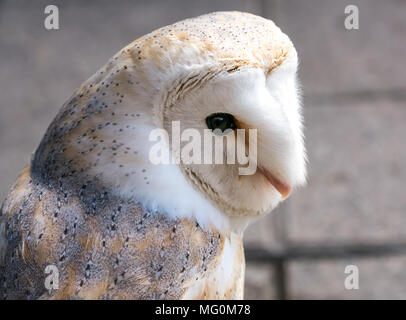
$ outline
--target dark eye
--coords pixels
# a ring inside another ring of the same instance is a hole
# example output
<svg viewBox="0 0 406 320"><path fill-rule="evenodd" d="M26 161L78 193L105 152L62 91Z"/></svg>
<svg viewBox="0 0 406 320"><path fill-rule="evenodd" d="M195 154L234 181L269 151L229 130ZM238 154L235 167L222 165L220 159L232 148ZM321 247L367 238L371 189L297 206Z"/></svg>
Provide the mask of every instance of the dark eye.
<svg viewBox="0 0 406 320"><path fill-rule="evenodd" d="M235 130L237 126L236 125L234 117L230 114L226 113L216 113L209 115L206 119L206 123L208 128L214 131L214 130L218 129L222 132L223 132L228 129Z"/></svg>

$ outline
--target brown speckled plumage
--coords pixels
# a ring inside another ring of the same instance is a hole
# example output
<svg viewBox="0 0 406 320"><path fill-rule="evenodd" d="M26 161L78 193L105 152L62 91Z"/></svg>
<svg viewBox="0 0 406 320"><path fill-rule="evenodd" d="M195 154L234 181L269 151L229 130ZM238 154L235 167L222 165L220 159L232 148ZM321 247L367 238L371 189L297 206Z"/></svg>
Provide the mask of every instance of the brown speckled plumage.
<svg viewBox="0 0 406 320"><path fill-rule="evenodd" d="M107 193L98 193L95 187L90 184L85 188L65 192L56 188L52 190L30 174L28 166L20 176L3 207L5 226L5 234L8 240L6 253L3 257L0 269L1 279L0 294L3 299L39 298L72 299L180 299L191 282L200 277L205 277L217 255L221 252L224 239L215 231L203 231L198 224L189 220L172 221L162 215L145 213L136 203L126 202L111 196ZM57 265L60 275L60 288L49 295L44 286L46 265ZM203 272L195 272L196 266Z"/></svg>

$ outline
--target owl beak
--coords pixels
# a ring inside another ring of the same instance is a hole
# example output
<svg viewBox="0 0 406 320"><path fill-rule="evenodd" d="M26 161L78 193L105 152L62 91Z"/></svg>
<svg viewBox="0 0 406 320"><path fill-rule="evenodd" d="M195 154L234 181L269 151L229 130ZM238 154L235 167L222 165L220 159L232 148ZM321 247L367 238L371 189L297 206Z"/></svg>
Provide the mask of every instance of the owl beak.
<svg viewBox="0 0 406 320"><path fill-rule="evenodd" d="M288 185L282 182L273 175L268 171L258 166L258 170L268 181L281 195L282 196L282 200L286 199L290 194L292 189L291 186Z"/></svg>

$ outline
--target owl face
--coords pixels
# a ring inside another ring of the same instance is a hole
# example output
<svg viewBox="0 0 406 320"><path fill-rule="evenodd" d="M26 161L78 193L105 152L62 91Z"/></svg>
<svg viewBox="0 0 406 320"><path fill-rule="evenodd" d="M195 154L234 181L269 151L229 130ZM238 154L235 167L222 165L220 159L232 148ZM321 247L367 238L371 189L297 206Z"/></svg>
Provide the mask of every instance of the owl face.
<svg viewBox="0 0 406 320"><path fill-rule="evenodd" d="M296 86L296 72L297 62L295 54L268 75L261 69L247 67L225 70L217 74L207 81L196 84L199 80L198 76L190 75L191 82L187 79L183 81L183 95L178 93L177 98L164 106L162 110L163 127L169 132L170 139L176 139L173 123L179 123L181 138L179 146L181 155L194 153L189 146L194 143L201 151L201 155L193 159L198 161L185 161L181 158L179 165L185 178L220 210L230 216L259 216L268 212L289 195L293 188L305 182L305 154L303 142L299 99ZM223 140L222 159L216 162L216 139ZM234 163L228 159L229 143L234 145ZM238 150L242 151L248 160L248 164L238 160ZM191 130L200 134L182 136L183 133ZM205 157L212 160L212 164L205 161ZM205 142L212 139L211 145ZM205 72L198 72L204 77ZM171 143L172 147L177 144Z"/></svg>

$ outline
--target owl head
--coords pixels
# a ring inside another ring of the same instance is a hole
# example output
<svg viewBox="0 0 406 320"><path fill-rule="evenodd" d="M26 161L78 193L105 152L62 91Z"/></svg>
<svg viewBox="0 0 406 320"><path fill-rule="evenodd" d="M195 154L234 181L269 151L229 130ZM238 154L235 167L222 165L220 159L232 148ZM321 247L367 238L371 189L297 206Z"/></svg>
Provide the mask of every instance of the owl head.
<svg viewBox="0 0 406 320"><path fill-rule="evenodd" d="M305 153L296 72L298 63L296 50L287 36L271 21L248 13L230 12L218 12L182 21L155 31L135 41L121 50L103 67L83 85L66 104L52 124L34 158L33 168L50 171L53 163L66 164L53 170L54 175L61 175L61 169L77 176L77 181L97 180L99 184L126 199L134 199L149 210L164 213L174 217L194 217L202 224L213 224L218 227L231 226L268 213L295 188L305 182ZM150 158L156 150L159 141L159 155L169 155L169 162L157 163ZM222 161L216 161L216 141L223 141ZM229 160L229 144L235 147L234 163ZM192 161L184 161L183 155L189 155Z"/></svg>

